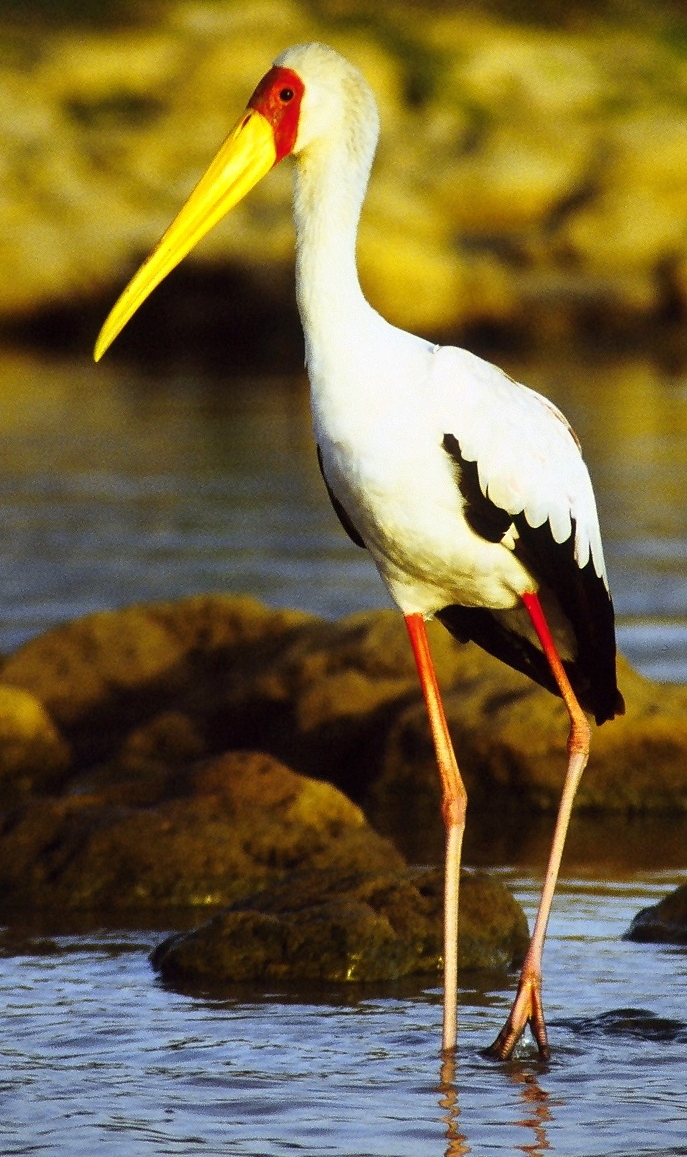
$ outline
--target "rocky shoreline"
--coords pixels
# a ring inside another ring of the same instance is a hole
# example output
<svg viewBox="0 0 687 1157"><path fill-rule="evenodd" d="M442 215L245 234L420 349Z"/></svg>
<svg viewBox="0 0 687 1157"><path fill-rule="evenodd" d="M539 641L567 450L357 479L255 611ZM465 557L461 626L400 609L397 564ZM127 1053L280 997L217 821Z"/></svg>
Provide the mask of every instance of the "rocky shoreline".
<svg viewBox="0 0 687 1157"><path fill-rule="evenodd" d="M441 874L407 867L422 862L429 842L441 863L441 827L436 770L421 698L401 617L393 612L368 612L333 623L299 612L271 609L251 598L210 595L93 614L46 632L6 658L0 671L0 769L4 806L0 836L0 892L3 911L100 911L128 918L135 911L193 909L212 912L211 928L170 944L157 959L162 972L202 980L207 935L219 938L211 954L224 980L237 979L248 966L243 936L258 946L254 974L299 979L321 959L320 979L332 979L360 959L360 978L392 978L438 967ZM470 822L498 813L522 819L557 808L567 731L564 709L555 698L474 647L458 645L439 625L429 624L433 650L470 798ZM654 685L621 662L621 683L627 704L627 716L596 731L577 810L595 815L685 815L687 809L687 688ZM526 941L524 918L502 883L468 872L462 949L465 966L509 967L521 957Z"/></svg>
<svg viewBox="0 0 687 1157"><path fill-rule="evenodd" d="M630 339L666 325L679 332L687 313L687 129L684 116L687 76L683 25L659 5L643 26L619 8L560 26L515 21L494 5L461 8L385 4L363 18L355 6L262 0L259 4L174 0L100 30L0 22L0 97L4 111L0 147L5 221L0 329L40 340L86 346L105 305L160 234L224 137L266 66L289 43L310 39L327 41L359 63L378 95L384 133L361 229L359 252L362 281L371 300L391 321L428 335L455 336L473 327L542 339L620 334ZM176 348L217 343L227 360L247 344L280 365L300 356L292 284L293 240L290 219L290 172L281 165L195 254L156 304L167 341L176 336ZM150 327L143 321L123 338L122 352L152 354Z"/></svg>
<svg viewBox="0 0 687 1157"><path fill-rule="evenodd" d="M0 766L5 804L18 804L45 794L79 796L106 791L109 802L146 806L169 795L179 778L202 761L222 757L229 751L263 751L301 775L326 780L355 801L379 830L403 843L403 811L411 813L415 826L439 809L434 758L413 662L401 617L394 611L361 612L334 623L300 611L275 610L247 596L203 595L172 602L149 603L85 616L29 640L0 666L0 715L3 737ZM440 624L430 623L429 635L474 814L492 810L496 801L524 812L556 812L568 719L559 700L474 646L457 644ZM579 789L577 811L624 814L687 812L687 687L653 683L636 673L621 656L619 674L628 714L595 731L589 770Z"/></svg>

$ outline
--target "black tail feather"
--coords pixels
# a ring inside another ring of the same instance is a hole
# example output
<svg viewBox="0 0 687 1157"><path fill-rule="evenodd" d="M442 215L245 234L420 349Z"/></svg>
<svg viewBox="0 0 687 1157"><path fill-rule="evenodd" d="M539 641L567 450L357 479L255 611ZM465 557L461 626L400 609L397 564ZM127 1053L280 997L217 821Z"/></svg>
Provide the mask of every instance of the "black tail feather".
<svg viewBox="0 0 687 1157"><path fill-rule="evenodd" d="M576 645L575 657L563 663L580 705L594 716L598 724L624 713L625 705L616 683L616 653L613 605L604 581L596 573L591 558L582 569L574 558L574 524L572 537L563 544L555 543L548 523L533 530L521 514L514 519L520 535L515 551L544 588L552 592L572 630ZM435 615L459 641L472 640L485 650L555 694L559 692L545 655L534 643L507 625L496 613L487 608L449 605Z"/></svg>

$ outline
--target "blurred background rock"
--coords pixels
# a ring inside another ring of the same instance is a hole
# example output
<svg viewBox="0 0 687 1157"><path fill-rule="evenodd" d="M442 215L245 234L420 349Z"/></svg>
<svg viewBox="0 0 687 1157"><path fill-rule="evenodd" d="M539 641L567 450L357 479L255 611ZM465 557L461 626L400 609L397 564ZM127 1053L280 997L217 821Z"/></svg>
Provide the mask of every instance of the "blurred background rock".
<svg viewBox="0 0 687 1157"><path fill-rule="evenodd" d="M378 96L383 137L359 236L361 280L372 303L394 323L437 338L614 341L660 336L682 349L681 330L687 306L687 7L667 0L615 0L569 3L555 0L360 4L350 0L186 0L140 4L129 0L5 0L0 18L0 332L47 346L85 350L111 300L174 215L274 57L291 42L321 38L359 64ZM141 317L122 338L120 353L209 344L234 360L296 366L302 359L292 280L291 176L288 164L279 166L159 290Z"/></svg>

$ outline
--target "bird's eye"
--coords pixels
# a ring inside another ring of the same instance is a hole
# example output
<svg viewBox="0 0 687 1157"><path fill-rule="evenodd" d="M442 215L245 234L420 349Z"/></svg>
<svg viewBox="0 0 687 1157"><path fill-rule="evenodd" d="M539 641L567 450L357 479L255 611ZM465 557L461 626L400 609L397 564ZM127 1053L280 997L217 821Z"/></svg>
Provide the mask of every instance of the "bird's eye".
<svg viewBox="0 0 687 1157"><path fill-rule="evenodd" d="M294 96L294 91L288 87L281 90L279 94L280 99L284 102L288 102L292 100Z"/></svg>

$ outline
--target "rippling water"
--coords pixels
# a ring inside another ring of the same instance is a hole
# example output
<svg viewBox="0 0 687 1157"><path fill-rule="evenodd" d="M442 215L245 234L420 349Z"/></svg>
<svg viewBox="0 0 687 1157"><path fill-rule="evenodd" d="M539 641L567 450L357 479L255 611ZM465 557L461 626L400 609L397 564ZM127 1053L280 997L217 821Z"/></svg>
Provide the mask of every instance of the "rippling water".
<svg viewBox="0 0 687 1157"><path fill-rule="evenodd" d="M57 935L34 928L0 965L0 990L5 1011L0 1051L0 1133L3 1154L150 1157L155 1154L232 1154L249 1156L428 1157L494 1154L571 1157L664 1157L687 1152L687 954L682 950L626 943L619 938L637 909L661 896L678 877L666 873L613 884L567 879L560 889L546 953L546 997L553 1057L542 1065L527 1047L507 1066L486 1060L481 1053L502 1025L509 993L495 983L467 981L461 990L459 1059L455 1073L442 1075L437 1054L441 1017L441 991L420 981L395 989L278 993L237 992L211 997L178 994L154 981L146 956L160 933L121 930ZM531 916L537 898L534 881L516 875L512 882Z"/></svg>
<svg viewBox="0 0 687 1157"><path fill-rule="evenodd" d="M503 1154L636 1157L687 1153L687 953L682 949L630 944L619 939L635 912L684 878L685 826L638 821L609 835L600 827L574 828L567 862L577 873L559 888L546 955L545 998L554 1053L545 1066L526 1051L510 1065L493 1064L480 1055L501 1026L514 984L463 978L459 1059L454 1077L439 1070L440 991L421 980L394 987L300 993L242 991L204 996L167 990L155 980L146 955L163 933L158 929L105 928L71 917L13 926L0 940L0 982L4 1011L0 1048L0 1152L10 1155L199 1155L385 1157ZM318 474L308 423L305 382L267 379L223 383L181 375L162 378L84 362L57 363L6 352L0 356L0 506L5 529L0 542L0 649L8 650L54 623L97 609L212 590L249 591L276 605L297 605L332 617L385 603L385 596L365 554L348 543L332 514ZM659 679L687 679L687 375L667 373L637 357L606 364L511 364L506 368L559 401L578 430L596 486L623 649L641 670ZM534 830L527 857L510 866L517 893L532 916L538 891L529 866L543 863L543 833ZM480 858L500 863L508 875L509 856L486 852Z"/></svg>

